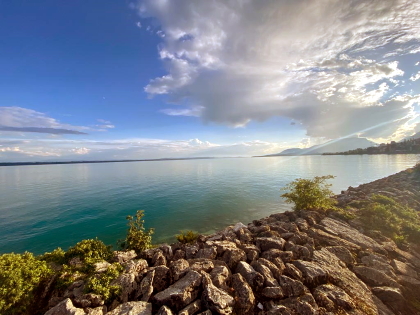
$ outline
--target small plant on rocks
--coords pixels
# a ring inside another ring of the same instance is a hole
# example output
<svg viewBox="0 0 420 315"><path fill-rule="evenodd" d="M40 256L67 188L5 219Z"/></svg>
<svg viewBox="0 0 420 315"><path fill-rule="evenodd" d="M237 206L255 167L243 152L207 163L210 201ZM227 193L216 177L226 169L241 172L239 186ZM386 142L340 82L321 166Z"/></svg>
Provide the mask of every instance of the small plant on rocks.
<svg viewBox="0 0 420 315"><path fill-rule="evenodd" d="M180 231L180 234L176 235L176 237L177 241L184 244L188 243L192 243L196 241L199 235L200 234L190 230L186 231Z"/></svg>
<svg viewBox="0 0 420 315"><path fill-rule="evenodd" d="M121 248L127 250L134 250L138 253L143 251L152 247L152 235L155 233L153 228L146 230L144 226L144 219L143 221L144 211L142 210L138 210L135 216L127 216L128 224L129 227L127 233L126 238L120 244Z"/></svg>
<svg viewBox="0 0 420 315"><path fill-rule="evenodd" d="M287 203L294 203L294 210L313 210L324 211L333 208L336 202L332 197L334 194L330 188L331 184L326 183L326 181L335 177L331 175L325 176L317 176L312 179L304 179L300 178L293 181L281 190L289 191L281 195Z"/></svg>

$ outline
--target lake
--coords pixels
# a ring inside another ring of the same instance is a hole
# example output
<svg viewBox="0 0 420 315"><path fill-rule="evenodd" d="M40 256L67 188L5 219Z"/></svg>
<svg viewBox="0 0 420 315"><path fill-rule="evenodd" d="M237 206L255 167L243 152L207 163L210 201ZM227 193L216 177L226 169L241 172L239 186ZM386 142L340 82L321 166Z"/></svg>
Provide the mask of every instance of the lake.
<svg viewBox="0 0 420 315"><path fill-rule="evenodd" d="M38 254L60 247L65 249L83 239L97 237L108 244L114 244L126 234L126 215L133 215L139 209L145 210L146 227L155 227L154 242L173 242L175 234L184 229L190 229L203 233L209 233L240 221L245 224L273 213L286 211L292 207L280 199L280 188L296 178L310 178L314 176L331 174L337 176L332 182L334 192L338 193L342 190L378 179L398 172L414 165L420 158L416 155L366 155L362 156L316 156L212 159L204 160L178 160L141 162L0 167L0 253L30 251Z"/></svg>

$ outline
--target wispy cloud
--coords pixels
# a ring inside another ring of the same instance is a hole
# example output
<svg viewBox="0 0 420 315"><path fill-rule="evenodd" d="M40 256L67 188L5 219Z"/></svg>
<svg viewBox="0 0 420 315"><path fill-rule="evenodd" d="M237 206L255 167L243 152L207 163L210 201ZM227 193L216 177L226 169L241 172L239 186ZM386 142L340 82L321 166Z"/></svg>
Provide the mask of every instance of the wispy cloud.
<svg viewBox="0 0 420 315"><path fill-rule="evenodd" d="M140 16L155 19L160 26L160 30L165 36L159 46L159 55L167 71L166 75L151 80L144 90L151 95L168 94L170 101L190 105L192 111L168 109L162 112L171 115L191 115L191 111L200 116L202 120L233 126L244 126L252 120L262 121L274 116L284 116L301 123L309 136L332 138L346 136L390 120L396 122L363 135L380 138L395 138L414 129L417 114L412 108L419 98L405 82L410 78L416 78L416 74L403 69L404 57L410 54L420 54L420 2L416 0L285 1L281 0L263 1L224 0L206 1L163 1L145 0L139 2L137 8ZM199 112L194 112L195 108L201 108Z"/></svg>
<svg viewBox="0 0 420 315"><path fill-rule="evenodd" d="M88 133L84 132L90 129L88 127L80 126L75 126L68 124L62 123L46 114L30 109L19 107L0 107L0 131L27 133L41 133L57 135L71 134L76 135L84 135Z"/></svg>

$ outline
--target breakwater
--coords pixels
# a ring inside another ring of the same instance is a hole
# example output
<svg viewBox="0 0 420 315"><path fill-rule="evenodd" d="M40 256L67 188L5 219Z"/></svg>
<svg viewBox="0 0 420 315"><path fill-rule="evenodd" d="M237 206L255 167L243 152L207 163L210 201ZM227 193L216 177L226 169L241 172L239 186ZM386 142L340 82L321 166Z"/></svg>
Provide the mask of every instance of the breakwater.
<svg viewBox="0 0 420 315"><path fill-rule="evenodd" d="M394 198L398 202L420 211L420 177L414 168L355 188L351 187L335 197L339 205L354 215L344 218L335 212L323 213L312 211L287 212L271 215L246 225L239 223L211 235L202 235L192 244L166 244L144 251L138 255L134 251L116 252L111 260L95 264L95 272L99 275L107 270L113 261L122 265L124 271L111 283L122 288L116 298L107 302L99 295L84 293L85 280L79 279L60 291L47 285L39 301L47 304L47 315L62 314L167 314L375 314L420 314L420 251L417 245L408 243L398 244L378 231L368 230L357 216L357 208L351 208L360 201L367 201L377 194Z"/></svg>

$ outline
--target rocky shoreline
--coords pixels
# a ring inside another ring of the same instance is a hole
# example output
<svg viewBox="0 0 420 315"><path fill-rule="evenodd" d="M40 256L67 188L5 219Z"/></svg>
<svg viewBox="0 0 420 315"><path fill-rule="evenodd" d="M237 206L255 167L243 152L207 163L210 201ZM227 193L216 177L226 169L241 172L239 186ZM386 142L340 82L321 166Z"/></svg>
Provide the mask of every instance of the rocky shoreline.
<svg viewBox="0 0 420 315"><path fill-rule="evenodd" d="M184 315L201 314L304 314L379 314L383 315L420 314L420 248L411 244L399 248L392 240L374 231L364 231L357 218L347 221L332 213L327 215L312 211L301 211L274 214L246 225L239 223L212 235L201 235L194 244L166 244L145 251L138 255L133 251L114 253L113 261L119 262L125 270L113 283L122 287L119 297L106 304L100 295L84 294L84 280L78 280L64 290L58 291L46 287L42 297L48 305L47 315L77 314L140 315L156 314L161 315L180 314ZM420 178L410 169L394 175L344 191L335 197L340 206L351 206L353 201L368 200L374 193L389 196L420 211ZM95 263L95 272L101 274L110 266L110 262Z"/></svg>

